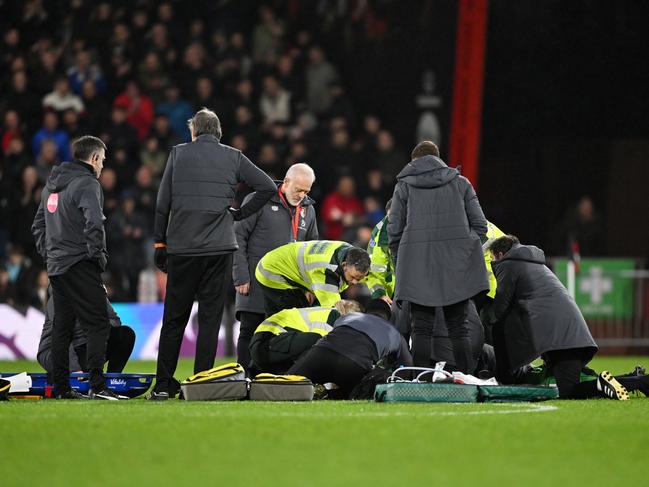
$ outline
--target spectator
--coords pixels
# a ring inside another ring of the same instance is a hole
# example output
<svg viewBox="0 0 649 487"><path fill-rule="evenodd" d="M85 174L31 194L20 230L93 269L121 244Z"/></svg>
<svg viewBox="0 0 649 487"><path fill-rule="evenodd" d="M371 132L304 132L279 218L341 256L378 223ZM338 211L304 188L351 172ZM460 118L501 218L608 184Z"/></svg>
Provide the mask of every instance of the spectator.
<svg viewBox="0 0 649 487"><path fill-rule="evenodd" d="M54 90L43 98L43 107L53 110L60 113L68 109L72 109L80 113L84 111L84 106L80 97L70 91L69 83L66 77L59 77L54 84Z"/></svg>
<svg viewBox="0 0 649 487"><path fill-rule="evenodd" d="M403 153L395 148L393 136L388 130L380 130L377 135L376 155L375 162L376 166L380 169L387 183L391 185L395 183L396 176L407 161Z"/></svg>
<svg viewBox="0 0 649 487"><path fill-rule="evenodd" d="M23 139L13 138L9 144L5 153L3 174L4 178L0 178L0 181L5 183L19 181L24 168L29 165L33 164L33 159L27 154ZM7 196L9 192L9 188L6 189L2 188L2 184L0 184L0 192ZM2 254L2 250L0 250L0 255Z"/></svg>
<svg viewBox="0 0 649 487"><path fill-rule="evenodd" d="M156 114L153 126L150 135L156 139L161 150L165 151L168 153L174 145L181 143L181 139L179 138L172 132L168 116L163 113Z"/></svg>
<svg viewBox="0 0 649 487"><path fill-rule="evenodd" d="M136 184L134 189L133 196L136 206L136 210L141 214L143 219L146 224L146 236L152 235L153 231L153 219L155 212L155 208L158 189L154 182L151 171L147 166L141 166L137 171L135 177Z"/></svg>
<svg viewBox="0 0 649 487"><path fill-rule="evenodd" d="M203 47L200 43L194 42L187 47L184 53L183 65L182 88L182 93L184 97L189 97L193 94L195 87L195 81L199 78L209 76L209 71L205 62L205 52Z"/></svg>
<svg viewBox="0 0 649 487"><path fill-rule="evenodd" d="M600 216L595 211L592 199L588 196L583 196L576 205L567 212L560 225L560 231L556 233L561 239L556 246L557 253L562 254L572 251L572 245L575 243L581 256L585 256L594 257L603 255L605 247L605 234L602 222Z"/></svg>
<svg viewBox="0 0 649 487"><path fill-rule="evenodd" d="M137 130L137 135L139 140L143 140L148 134L154 118L153 103L149 97L141 93L136 81L128 81L124 92L117 96L114 102L114 106L126 109L126 121Z"/></svg>
<svg viewBox="0 0 649 487"><path fill-rule="evenodd" d="M187 121L193 116L192 108L189 102L179 98L180 93L178 87L171 85L165 89L165 98L163 102L156 107L156 112L164 114L168 117L171 129L174 135L184 142L188 142L190 138L189 130L187 126Z"/></svg>
<svg viewBox="0 0 649 487"><path fill-rule="evenodd" d="M20 252L25 252L29 257L38 259L33 238L31 234L31 222L39 206L42 187L38 180L38 175L36 169L32 166L27 166L23 171L19 189L15 194L11 208L13 224L13 227L10 232L12 242L21 248Z"/></svg>
<svg viewBox="0 0 649 487"><path fill-rule="evenodd" d="M32 148L34 156L38 156L40 154L42 142L47 139L51 140L56 144L58 157L62 161L70 161L71 159L69 136L63 131L58 128L59 120L56 113L47 111L43 117L43 126L34 136L32 140Z"/></svg>
<svg viewBox="0 0 649 487"><path fill-rule="evenodd" d="M257 162L260 169L267 173L272 179L277 180L281 178L282 172L282 163L278 156L274 144L266 143L261 146L259 153Z"/></svg>
<svg viewBox="0 0 649 487"><path fill-rule="evenodd" d="M332 240L339 240L343 233L346 227L352 226L363 214L363 206L361 202L355 194L355 184L353 179L348 176L344 176L339 179L336 190L326 196L323 202L322 211L321 215L325 226L324 234L327 239Z"/></svg>
<svg viewBox="0 0 649 487"><path fill-rule="evenodd" d="M59 73L59 54L53 49L47 49L40 52L40 63L37 69L38 76L34 78L34 87L39 96L44 96L54 86L56 82L61 76Z"/></svg>
<svg viewBox="0 0 649 487"><path fill-rule="evenodd" d="M119 202L117 190L117 176L115 171L112 168L106 167L102 170L99 181L104 195L104 214L108 220L115 209L117 209Z"/></svg>
<svg viewBox="0 0 649 487"><path fill-rule="evenodd" d="M265 57L268 52L275 53L278 51L285 29L283 23L277 19L272 9L266 5L262 5L258 10L260 22L255 27L253 33L253 58L258 61Z"/></svg>
<svg viewBox="0 0 649 487"><path fill-rule="evenodd" d="M336 70L325 58L324 53L319 46L310 47L309 54L309 64L306 69L306 82L307 104L310 110L319 115L327 113L331 107L332 99L329 89L330 85L338 80L339 76Z"/></svg>
<svg viewBox="0 0 649 487"><path fill-rule="evenodd" d="M127 109L120 105L117 105L112 108L111 120L101 137L105 142L110 143L112 150L122 149L133 158L137 157L138 138L136 129L131 125L127 123Z"/></svg>
<svg viewBox="0 0 649 487"><path fill-rule="evenodd" d="M140 159L143 165L149 169L152 175L159 179L164 169L167 158L167 153L160 148L158 139L150 135L143 143L143 147L140 152Z"/></svg>
<svg viewBox="0 0 649 487"><path fill-rule="evenodd" d="M5 111L4 122L2 129L0 142L3 153L6 153L12 140L17 139L21 139L21 125L19 116L17 112L13 110L10 110L6 112Z"/></svg>
<svg viewBox="0 0 649 487"><path fill-rule="evenodd" d="M52 168L61 162L61 161L58 155L58 148L55 142L50 139L45 139L41 145L40 153L36 159L35 170L36 168L38 180L41 184L45 184Z"/></svg>
<svg viewBox="0 0 649 487"><path fill-rule="evenodd" d="M109 106L103 98L97 95L97 89L93 80L85 80L82 86L82 96L85 107L85 111L83 115L83 123L86 127L89 133L100 133L109 121L110 115Z"/></svg>
<svg viewBox="0 0 649 487"><path fill-rule="evenodd" d="M108 247L111 253L111 270L116 300L137 301L137 289L140 271L145 268L146 264L144 257L144 239L148 233L146 221L142 214L136 209L136 202L132 194L128 193L123 198L120 206L111 217L107 224Z"/></svg>
<svg viewBox="0 0 649 487"><path fill-rule="evenodd" d="M265 76L263 83L263 91L259 101L260 112L265 123L271 123L278 122L285 123L290 121L291 117L291 94L281 87L274 76Z"/></svg>
<svg viewBox="0 0 649 487"><path fill-rule="evenodd" d="M106 86L106 81L100 67L96 64L92 63L90 53L86 50L77 52L75 64L68 69L67 74L70 87L77 94L81 95L84 82L91 81L95 86L97 92L104 93Z"/></svg>
<svg viewBox="0 0 649 487"><path fill-rule="evenodd" d="M87 131L80 121L80 116L74 109L68 109L63 112L62 116L63 124L63 128L70 138L72 140L73 140L85 134Z"/></svg>
<svg viewBox="0 0 649 487"><path fill-rule="evenodd" d="M147 53L144 59L140 64L138 68L138 79L142 87L148 95L150 95L154 103L159 103L162 99L165 88L171 83L169 77L161 64L160 59L157 53L152 51Z"/></svg>
<svg viewBox="0 0 649 487"><path fill-rule="evenodd" d="M25 123L28 129L32 131L35 127L33 122L39 118L41 108L36 95L28 88L28 79L25 71L17 71L12 74L10 86L6 93L0 99L0 113L5 113L10 110L15 111Z"/></svg>

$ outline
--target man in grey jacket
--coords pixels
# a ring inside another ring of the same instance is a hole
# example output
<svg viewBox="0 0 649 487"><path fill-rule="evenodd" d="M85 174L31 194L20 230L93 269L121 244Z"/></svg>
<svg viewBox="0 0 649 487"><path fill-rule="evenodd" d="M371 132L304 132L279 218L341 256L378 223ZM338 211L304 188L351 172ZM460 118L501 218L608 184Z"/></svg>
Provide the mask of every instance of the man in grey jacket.
<svg viewBox="0 0 649 487"><path fill-rule="evenodd" d="M122 372L132 352L135 342L135 334L132 328L122 325L121 321L107 297L106 304L110 328L105 357L107 364L107 372L112 373ZM52 351L52 331L55 315L53 299L49 298L45 310L45 319L39 344L37 356L37 361L48 373L52 373L53 368ZM71 371L87 371L87 348L88 338L79 321L77 320L74 327L72 341L69 348L69 362Z"/></svg>
<svg viewBox="0 0 649 487"><path fill-rule="evenodd" d="M403 277L396 281L395 298L397 302L406 301L411 304L413 323L412 343L413 359L416 366L430 366L436 307L443 307L449 338L453 346L456 368L467 374L472 360L467 316L469 299L489 288L481 243L486 241L487 223L471 183L454 168L449 168L439 157L439 152L435 144L426 140L416 146L411 155L411 161L399 174L394 192L388 231L389 245L395 263L396 275Z"/></svg>
<svg viewBox="0 0 649 487"><path fill-rule="evenodd" d="M178 392L179 386L174 377L183 336L195 297L199 300L198 320L199 324L194 369L196 373L213 367L223 309L226 278L231 272L231 255L238 247L233 226L234 222L248 217L259 211L277 190L273 181L238 150L220 143L222 133L219 119L213 111L203 108L188 122L193 142L174 146L170 153L158 193L155 221L155 262L157 267L168 274L163 319L158 352L156 385L149 398L163 401ZM256 193L237 211L230 207L237 185L244 181Z"/></svg>
<svg viewBox="0 0 649 487"><path fill-rule="evenodd" d="M298 241L318 240L317 219L313 200L307 196L315 179L315 175L311 167L306 164L293 164L288 170L283 182L279 183L275 194L260 211L249 218L235 223L235 231L239 248L234 254L233 281L237 292L235 312L241 323L237 348L238 362L247 368L250 362L249 344L256 328L265 318L263 293L255 277L255 269L260 259L268 252L287 243ZM253 197L252 193L244 201L244 205Z"/></svg>
<svg viewBox="0 0 649 487"><path fill-rule="evenodd" d="M90 397L96 399L116 400L125 398L116 395L106 387L103 374L107 337L110 331L106 306L106 293L101 280L101 272L106 269L107 259L104 225L103 204L103 194L98 181L105 157L106 146L99 138L84 135L72 144L74 162L65 162L53 168L46 184L32 227L37 249L47 264L47 271L51 282L55 316L52 334L53 379L56 397L67 399L79 399L84 397L71 389L69 381L69 348L76 320L80 322L87 335L87 364L90 375Z"/></svg>

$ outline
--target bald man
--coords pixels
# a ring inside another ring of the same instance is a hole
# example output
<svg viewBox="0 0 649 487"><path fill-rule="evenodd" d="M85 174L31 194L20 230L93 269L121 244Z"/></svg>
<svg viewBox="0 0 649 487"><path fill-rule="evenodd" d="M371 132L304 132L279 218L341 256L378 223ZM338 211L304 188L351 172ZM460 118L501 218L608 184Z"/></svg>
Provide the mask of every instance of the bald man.
<svg viewBox="0 0 649 487"><path fill-rule="evenodd" d="M256 328L265 319L263 294L255 277L255 269L259 261L267 252L290 242L315 240L319 239L314 202L308 195L315 180L314 170L308 165L300 163L290 166L283 181L277 183L277 192L259 212L247 219L235 223L235 230L239 247L234 256L233 281L237 292L235 309L237 318L241 323L238 345L238 362L247 368L250 361L249 343ZM251 193L244 202L252 198Z"/></svg>

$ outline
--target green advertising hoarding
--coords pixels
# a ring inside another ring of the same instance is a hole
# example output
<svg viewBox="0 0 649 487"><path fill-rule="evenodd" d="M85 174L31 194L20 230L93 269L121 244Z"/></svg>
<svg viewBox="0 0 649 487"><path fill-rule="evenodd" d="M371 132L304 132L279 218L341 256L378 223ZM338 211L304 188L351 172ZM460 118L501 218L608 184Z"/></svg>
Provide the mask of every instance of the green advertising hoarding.
<svg viewBox="0 0 649 487"><path fill-rule="evenodd" d="M634 282L630 275L635 269L635 261L630 259L582 259L579 266L579 271L576 275L575 300L585 318L629 318L633 315L634 292ZM563 284L567 287L567 259L556 259L553 267L554 271Z"/></svg>

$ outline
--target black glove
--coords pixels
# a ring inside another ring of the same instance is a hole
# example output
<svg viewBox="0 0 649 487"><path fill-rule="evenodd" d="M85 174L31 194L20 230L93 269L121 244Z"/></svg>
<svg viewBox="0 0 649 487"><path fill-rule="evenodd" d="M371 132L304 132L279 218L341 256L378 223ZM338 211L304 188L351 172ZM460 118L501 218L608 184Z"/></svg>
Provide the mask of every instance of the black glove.
<svg viewBox="0 0 649 487"><path fill-rule="evenodd" d="M162 272L167 273L167 253L166 248L163 247L155 249L154 258L154 263L157 268Z"/></svg>
<svg viewBox="0 0 649 487"><path fill-rule="evenodd" d="M229 206L228 211L232 216L234 221L238 221L242 219L242 215L241 214L240 209L237 209L230 207Z"/></svg>

